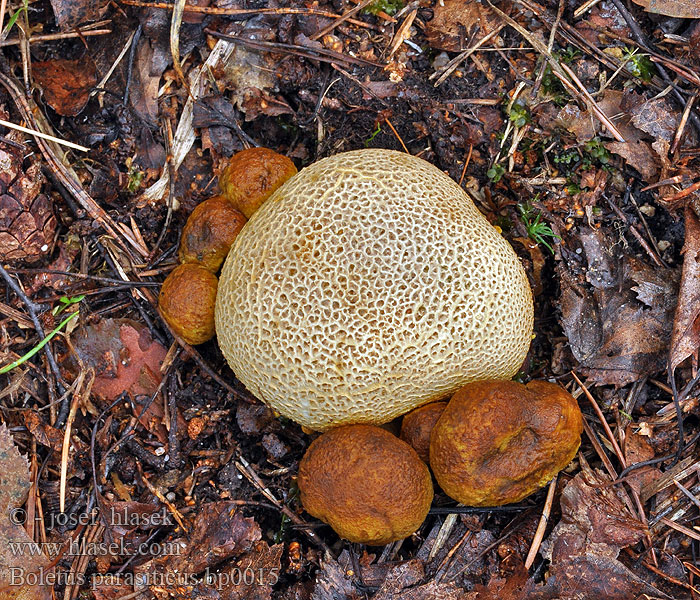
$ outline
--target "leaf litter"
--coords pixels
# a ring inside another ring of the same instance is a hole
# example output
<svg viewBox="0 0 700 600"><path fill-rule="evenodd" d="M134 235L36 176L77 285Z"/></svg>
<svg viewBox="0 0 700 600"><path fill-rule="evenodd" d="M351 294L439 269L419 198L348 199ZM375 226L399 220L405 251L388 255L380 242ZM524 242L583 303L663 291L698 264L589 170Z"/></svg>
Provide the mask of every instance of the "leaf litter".
<svg viewBox="0 0 700 600"><path fill-rule="evenodd" d="M50 331L61 299L85 294L77 328L47 345L57 368L39 354L3 382L3 419L32 463L31 475L5 428L1 432L3 475L21 474L21 493L11 500L32 510L41 499L39 526L23 529L0 522L9 539L63 543L72 538L119 547L101 556L36 557L36 568L52 559L54 571L88 582L16 588L25 597L163 598L406 599L692 597L697 587L697 476L698 397L694 387L698 348L697 247L698 116L694 100L700 29L694 21L662 21L633 6L611 1L578 5L498 2L499 14L487 2L381 3L365 12L344 1L247 8L227 1L197 2L197 13L186 7L179 29L179 62L191 88L186 90L171 60L172 12L131 0L119 4L50 1L31 6L25 35L58 34L53 41L32 41L29 56L4 46L20 91L31 86L20 78L25 57L44 95L5 97L4 122L45 114L35 127L91 147L85 160L35 149L32 137L9 132L0 145L23 189L11 191L20 208L2 221L16 248L4 258L18 287L5 286L0 309L0 352L12 360L41 339L32 316ZM300 165L341 150L375 146L409 150L444 169L475 198L480 208L519 251L536 291L537 334L521 377L556 379L577 395L582 390L569 373L577 372L601 413L584 402L587 430L579 456L560 477L543 541L536 533L545 494L535 495L519 506L468 515L439 492L426 523L414 536L390 548L370 549L348 546L301 511L293 476L310 436L253 400L229 374L214 343L188 353L173 346L154 309L152 289L172 267L181 225L197 203L216 192L215 173L227 156L248 145L266 145L293 157ZM694 18L693 8L679 0L648 2L649 12ZM85 525L56 524L60 497L71 515L97 515ZM95 215L94 206L109 209L113 237L105 236ZM674 398L684 419L686 448L680 456ZM90 21L102 18L111 33L91 36ZM175 573L192 577L170 585L162 579ZM72 165L73 180L60 173L59 161ZM669 365L677 380L676 392L664 377ZM537 558L529 571L522 564L533 549ZM236 44L213 36L233 35Z"/></svg>

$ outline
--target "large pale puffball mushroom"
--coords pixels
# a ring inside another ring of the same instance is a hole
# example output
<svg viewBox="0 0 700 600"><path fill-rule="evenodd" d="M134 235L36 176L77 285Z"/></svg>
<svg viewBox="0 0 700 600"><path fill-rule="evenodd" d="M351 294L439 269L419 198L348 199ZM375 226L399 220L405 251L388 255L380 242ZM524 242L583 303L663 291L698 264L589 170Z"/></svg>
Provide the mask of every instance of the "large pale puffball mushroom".
<svg viewBox="0 0 700 600"><path fill-rule="evenodd" d="M347 423L384 423L427 402L447 397L467 382L484 379L509 379L517 372L527 353L533 330L533 301L527 277L513 249L486 220L462 189L440 170L424 160L396 151L369 149L339 154L316 162L285 182L257 211L239 233L223 266L216 303L216 329L220 347L236 376L255 395L285 416L316 431Z"/></svg>

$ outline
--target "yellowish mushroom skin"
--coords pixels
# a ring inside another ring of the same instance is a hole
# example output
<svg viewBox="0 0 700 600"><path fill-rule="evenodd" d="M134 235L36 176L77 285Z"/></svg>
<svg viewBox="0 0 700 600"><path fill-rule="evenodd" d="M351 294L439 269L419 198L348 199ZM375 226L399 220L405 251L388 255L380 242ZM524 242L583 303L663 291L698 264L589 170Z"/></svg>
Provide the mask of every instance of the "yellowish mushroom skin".
<svg viewBox="0 0 700 600"><path fill-rule="evenodd" d="M470 380L509 379L519 370L529 348L533 327L533 300L526 274L511 246L488 222L465 193L452 179L424 160L396 151L368 149L339 154L316 162L286 181L255 213L239 233L223 267L216 304L216 327L220 348L238 379L255 395L283 415L313 430L323 430L346 423L384 423L430 401L446 398Z"/></svg>

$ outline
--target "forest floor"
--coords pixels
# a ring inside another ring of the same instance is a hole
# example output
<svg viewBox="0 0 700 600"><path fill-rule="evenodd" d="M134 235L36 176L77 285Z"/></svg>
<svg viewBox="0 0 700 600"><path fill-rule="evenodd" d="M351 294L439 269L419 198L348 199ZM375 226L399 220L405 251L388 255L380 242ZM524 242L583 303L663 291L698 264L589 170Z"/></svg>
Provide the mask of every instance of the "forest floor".
<svg viewBox="0 0 700 600"><path fill-rule="evenodd" d="M3 2L0 78L0 401L0 503L11 508L0 520L0 586L2 598L341 600L350 599L700 598L700 416L697 359L700 335L700 11L693 1L643 0L523 0L313 1L200 0L193 5L148 4L139 0ZM577 458L549 485L516 505L490 509L462 508L438 489L429 516L415 535L382 548L349 544L302 510L295 481L299 461L313 438L291 421L278 418L235 380L214 340L193 348L177 343L157 312L158 287L175 265L182 226L197 203L218 193L217 176L232 154L256 144L289 156L299 168L337 152L372 147L405 151L435 164L462 186L489 221L511 242L526 268L535 297L535 338L518 380L546 379L560 383L580 402L585 429ZM25 554L31 541L46 543L41 555ZM14 128L17 124L50 136L42 139Z"/></svg>

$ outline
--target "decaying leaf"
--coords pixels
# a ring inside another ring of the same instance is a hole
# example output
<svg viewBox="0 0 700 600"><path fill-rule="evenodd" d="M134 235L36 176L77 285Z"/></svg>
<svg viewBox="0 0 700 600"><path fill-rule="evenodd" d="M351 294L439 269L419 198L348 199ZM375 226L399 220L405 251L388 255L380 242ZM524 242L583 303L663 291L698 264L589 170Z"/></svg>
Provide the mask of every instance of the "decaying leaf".
<svg viewBox="0 0 700 600"><path fill-rule="evenodd" d="M655 139L661 139L671 143L679 124L680 118L679 113L673 110L665 98L657 98L644 101L634 106L630 107L629 113L632 117L632 122L635 127L646 133Z"/></svg>
<svg viewBox="0 0 700 600"><path fill-rule="evenodd" d="M624 385L665 368L677 287L678 274L675 270L655 268L621 252L601 230L591 229L581 233L580 237L586 261L585 280L560 266L562 324L573 354L580 364L583 372L595 382L602 384Z"/></svg>
<svg viewBox="0 0 700 600"><path fill-rule="evenodd" d="M653 598L661 600L673 600L673 598L662 592L633 573L620 562L607 556L595 555L582 555L570 557L552 565L546 584L528 596L528 600L615 600L645 598Z"/></svg>
<svg viewBox="0 0 700 600"><path fill-rule="evenodd" d="M145 566L144 573L155 573L149 590L160 600L189 600L193 598L216 600L270 600L273 585L279 580L283 545L279 544L271 546L261 539L261 530L252 518L243 517L238 506L228 502L216 502L204 505L196 515L189 534L173 541L179 548L179 552L160 557ZM169 586L161 583L169 575L177 580L177 584Z"/></svg>
<svg viewBox="0 0 700 600"><path fill-rule="evenodd" d="M534 590L534 584L533 580L528 578L528 573L522 564L507 578L503 579L494 576L489 582L487 586L477 585L472 593L466 597L470 600L527 600L532 597Z"/></svg>
<svg viewBox="0 0 700 600"><path fill-rule="evenodd" d="M98 0L50 0L58 24L61 30L69 30L83 22L98 19L100 12L103 3Z"/></svg>
<svg viewBox="0 0 700 600"><path fill-rule="evenodd" d="M679 18L700 18L700 4L695 0L632 0L637 4L645 8L649 12Z"/></svg>
<svg viewBox="0 0 700 600"><path fill-rule="evenodd" d="M653 447L649 441L648 437L633 431L629 425L625 437L624 453L627 465L635 464L655 458L656 454ZM638 493L641 493L642 487L651 485L661 477L662 473L659 469L653 466L646 466L634 470L627 475L626 481L629 486Z"/></svg>
<svg viewBox="0 0 700 600"><path fill-rule="evenodd" d="M179 545L179 552L157 559L156 563L165 570L196 575L232 557L240 556L251 550L255 542L259 541L262 536L260 528L252 518L244 517L236 504L225 502L215 502L204 505L197 513L189 535L173 542Z"/></svg>
<svg viewBox="0 0 700 600"><path fill-rule="evenodd" d="M0 514L0 597L4 600L48 600L52 597L51 586L47 585L52 575L52 571L49 567L49 561L30 537L22 526L26 513L20 508L26 500L30 487L29 466L25 458L21 456L8 430L3 423L0 427L0 506L2 510Z"/></svg>
<svg viewBox="0 0 700 600"><path fill-rule="evenodd" d="M33 63L32 68L33 75L42 88L47 103L59 114L65 116L76 116L84 109L89 99L89 94L97 82L97 73L95 64L89 56L76 60L57 59Z"/></svg>
<svg viewBox="0 0 700 600"><path fill-rule="evenodd" d="M471 36L478 30L478 35L482 37L492 31L499 25L500 21L496 15L486 6L480 2L459 0L444 0L444 2L438 2L434 8L433 19L426 24L426 35L432 47L454 52L463 51L468 47Z"/></svg>
<svg viewBox="0 0 700 600"><path fill-rule="evenodd" d="M94 369L96 375L92 390L97 397L110 402L127 390L132 396L143 395L150 396L157 390L162 378L160 367L166 355L166 349L159 343L153 340L147 327L139 322L128 319L103 319L97 323L77 329L72 336L73 348L85 367ZM73 375L77 374L79 367L77 360L73 356L69 355L64 358L64 365Z"/></svg>
<svg viewBox="0 0 700 600"><path fill-rule="evenodd" d="M555 527L549 540L547 556L555 563L572 556L587 555L596 555L617 558L621 549L639 541L647 531L645 526L630 513L612 485L609 477L601 471L592 469L583 462L582 470L563 490L560 500L562 519Z"/></svg>
<svg viewBox="0 0 700 600"><path fill-rule="evenodd" d="M546 584L538 588L529 598L541 600L560 598L569 598L615 600L625 598L638 598L642 593L661 598L668 597L633 573L617 559L621 549L636 543L648 532L645 526L629 512L609 477L601 471L592 469L582 461L582 470L563 490L560 501L562 518L543 545L544 555L552 561Z"/></svg>
<svg viewBox="0 0 700 600"><path fill-rule="evenodd" d="M695 353L700 345L700 221L691 207L685 207L685 241L683 249L684 256L678 302L673 324L669 357L669 364L673 371L683 360Z"/></svg>
<svg viewBox="0 0 700 600"><path fill-rule="evenodd" d="M605 148L614 153L622 157L629 165L637 170L642 176L645 181L650 181L654 180L658 172L658 157L649 144L640 140L629 142L611 142L605 143Z"/></svg>

